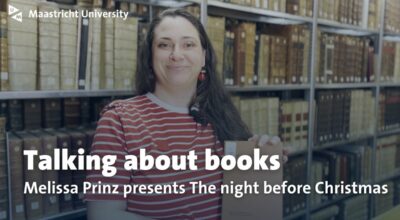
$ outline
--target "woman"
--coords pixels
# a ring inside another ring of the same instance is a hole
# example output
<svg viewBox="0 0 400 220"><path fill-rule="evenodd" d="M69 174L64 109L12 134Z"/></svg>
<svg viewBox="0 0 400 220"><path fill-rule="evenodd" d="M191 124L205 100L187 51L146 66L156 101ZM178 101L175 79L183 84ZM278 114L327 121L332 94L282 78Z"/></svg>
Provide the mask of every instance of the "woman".
<svg viewBox="0 0 400 220"><path fill-rule="evenodd" d="M270 138L265 135L260 138L253 136L243 122L216 74L216 59L214 51L205 31L198 19L181 9L170 9L163 12L160 17L153 20L141 51L136 79L136 88L139 95L126 100L115 101L108 106L99 122L93 146L92 153L101 155L110 154L118 155L118 172L113 178L103 178L99 172L91 172L88 176L88 181L93 182L101 181L108 184L162 184L184 184L186 188L190 188L189 181L201 181L205 184L213 184L219 187L222 180L222 170L208 171L204 169L204 149L212 149L214 154L223 155L222 143L226 140L252 140L264 146L267 142L278 145L281 141L276 137ZM221 212L221 194L192 195L188 189L184 194L130 194L127 199L120 195L87 195L89 219L219 219ZM191 171L155 170L130 172L123 169L124 156L129 154L138 155L139 149L146 149L146 153L155 157L162 155L187 155L189 151L195 150L198 157L197 164L199 170Z"/></svg>

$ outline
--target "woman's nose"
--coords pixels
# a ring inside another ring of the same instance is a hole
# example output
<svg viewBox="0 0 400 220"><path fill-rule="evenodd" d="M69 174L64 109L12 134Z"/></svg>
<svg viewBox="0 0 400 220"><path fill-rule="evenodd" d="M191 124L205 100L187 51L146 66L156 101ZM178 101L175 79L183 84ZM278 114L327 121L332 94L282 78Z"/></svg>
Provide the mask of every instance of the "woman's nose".
<svg viewBox="0 0 400 220"><path fill-rule="evenodd" d="M174 47L173 50L172 50L169 58L173 61L179 61L183 59L183 55L180 49L178 48L180 47Z"/></svg>

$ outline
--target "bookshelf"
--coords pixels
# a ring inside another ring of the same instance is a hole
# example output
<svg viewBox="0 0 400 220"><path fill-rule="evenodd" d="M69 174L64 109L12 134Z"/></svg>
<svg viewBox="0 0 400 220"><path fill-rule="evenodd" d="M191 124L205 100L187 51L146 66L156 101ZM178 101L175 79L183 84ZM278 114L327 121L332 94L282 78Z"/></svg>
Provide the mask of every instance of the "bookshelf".
<svg viewBox="0 0 400 220"><path fill-rule="evenodd" d="M306 17L280 12L229 3L213 0L174 0L178 4L172 5L161 0L115 0L115 2L127 2L143 4L150 6L150 19L152 16L152 7L157 6L168 7L172 6L177 7L182 7L194 4L200 5L201 9L201 19L204 25L207 25L207 15L214 15L255 22L283 25L302 24L309 25L311 32L311 41L310 45L311 49L308 76L310 82L306 84L293 84L277 85L255 86L226 86L228 91L236 93L242 93L274 91L278 92L293 91L301 91L306 93L305 97L308 102L309 109L308 120L308 125L314 125L315 114L313 103L317 91L332 89L336 90L345 89L369 89L375 92L375 111L376 125L378 124L379 116L379 103L377 100L382 89L387 88L400 88L400 82L381 82L375 79L375 82L361 83L342 83L320 84L316 83L314 75L315 72L317 32L318 29L328 33L356 36L370 36L376 38L378 43L377 68L376 79L379 79L381 70L383 40L387 41L400 42L400 34L384 32L384 16L385 8L381 6L381 23L379 29L372 29L367 27L368 11L368 6L369 0L363 0L364 5L363 9L362 22L360 26L345 24L317 17L319 13L313 13L313 17ZM386 136L400 133L400 128L381 131L375 126L374 134L357 137L347 140L318 145L313 141L315 138L314 126L309 126L307 142L307 149L291 153L291 157L305 155L307 160L307 182L310 183L311 179L311 162L313 159L313 152L334 148L337 146L358 142L363 142L367 141L372 142L373 154L372 158L375 158L378 138ZM22 91L0 92L0 100L29 99L63 98L72 97L90 97L113 96L121 96L134 95L134 91L120 90L98 90L94 91L86 90L73 90L61 91ZM307 197L306 204L306 208L290 215L285 217L285 219L296 219L300 217L306 219L310 219L311 213L351 197L352 196L343 196L319 205L316 207L311 207L310 198ZM44 219L72 219L84 215L86 209L80 209ZM384 178L376 179L375 170L376 165L374 159L372 162L372 183L378 183L395 178L400 176L400 172L398 171ZM369 205L369 216L370 220L374 215L373 210L375 200L374 196L370 196ZM318 5L321 0L313 0L313 12L318 11ZM60 5L60 8L75 8L68 5ZM383 0L383 5L385 5L385 0Z"/></svg>
<svg viewBox="0 0 400 220"><path fill-rule="evenodd" d="M56 98L79 97L91 97L114 96L123 96L134 95L134 91L124 90L63 90L56 90L54 91L18 91L0 92L0 100L24 99L37 99Z"/></svg>

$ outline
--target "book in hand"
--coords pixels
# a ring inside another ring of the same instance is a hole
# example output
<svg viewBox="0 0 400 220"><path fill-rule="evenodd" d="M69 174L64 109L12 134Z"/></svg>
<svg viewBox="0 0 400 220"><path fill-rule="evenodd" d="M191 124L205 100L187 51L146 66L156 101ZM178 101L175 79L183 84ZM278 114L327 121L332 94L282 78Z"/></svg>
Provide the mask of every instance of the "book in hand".
<svg viewBox="0 0 400 220"><path fill-rule="evenodd" d="M248 170L240 170L236 168L232 170L224 170L223 179L223 185L229 185L233 182L234 185L243 184L246 180L248 185L257 182L259 186L259 193L253 193L245 194L240 198L236 198L232 193L224 193L222 196L222 220L250 219L254 220L263 219L283 219L283 194L264 194L263 189L264 181L269 185L282 184L283 180L283 173L282 164L278 170L255 170L251 168ZM254 142L246 141L225 141L225 155L231 155L237 158L243 155L247 155L253 158L255 146L254 147ZM279 158L282 158L282 147L270 146L259 147L260 155L279 155Z"/></svg>

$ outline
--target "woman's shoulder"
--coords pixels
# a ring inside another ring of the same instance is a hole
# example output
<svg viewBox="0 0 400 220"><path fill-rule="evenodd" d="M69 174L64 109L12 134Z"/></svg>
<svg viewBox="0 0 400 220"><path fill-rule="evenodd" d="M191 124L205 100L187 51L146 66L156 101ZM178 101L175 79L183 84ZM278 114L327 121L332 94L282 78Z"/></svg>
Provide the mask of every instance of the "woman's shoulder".
<svg viewBox="0 0 400 220"><path fill-rule="evenodd" d="M133 112L141 108L141 106L145 103L149 101L146 95L140 95L125 99L118 99L113 101L104 107L102 111L101 110L101 115L102 115L109 111L115 111L115 113Z"/></svg>

